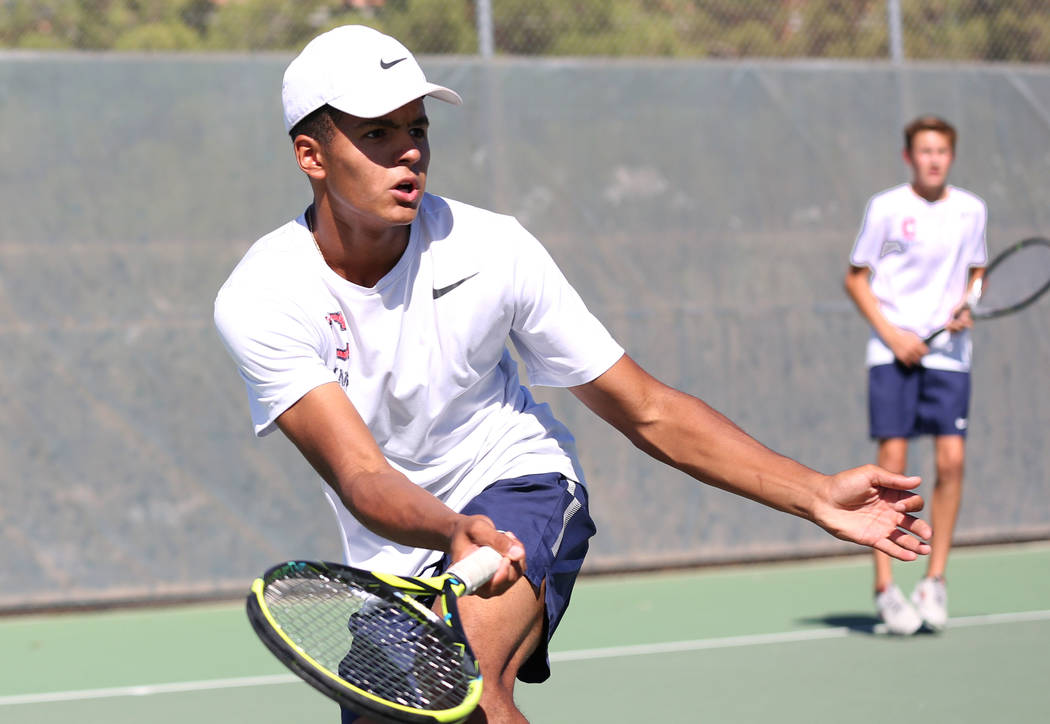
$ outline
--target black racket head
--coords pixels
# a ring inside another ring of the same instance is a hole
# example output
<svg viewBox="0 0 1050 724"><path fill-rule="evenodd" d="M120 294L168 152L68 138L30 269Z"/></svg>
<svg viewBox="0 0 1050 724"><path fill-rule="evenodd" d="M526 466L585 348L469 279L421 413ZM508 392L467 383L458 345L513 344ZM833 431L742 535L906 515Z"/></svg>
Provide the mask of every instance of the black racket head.
<svg viewBox="0 0 1050 724"><path fill-rule="evenodd" d="M418 723L457 722L467 718L480 699L481 679L477 663L461 630L448 624L423 604L369 572L327 562L291 561L271 568L253 584L246 606L251 626L273 654L302 679L337 703L379 721ZM455 596L448 596L448 603L455 619Z"/></svg>
<svg viewBox="0 0 1050 724"><path fill-rule="evenodd" d="M975 319L986 319L1004 315L1027 307L1050 289L1050 241L1042 237L1033 237L1021 241L1002 251L988 266L983 279L980 298L971 306L971 312Z"/></svg>

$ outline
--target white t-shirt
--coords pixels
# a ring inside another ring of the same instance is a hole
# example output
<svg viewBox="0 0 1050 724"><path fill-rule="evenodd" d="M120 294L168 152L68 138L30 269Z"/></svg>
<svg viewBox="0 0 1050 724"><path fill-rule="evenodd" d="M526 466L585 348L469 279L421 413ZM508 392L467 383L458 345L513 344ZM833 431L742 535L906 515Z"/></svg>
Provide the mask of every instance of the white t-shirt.
<svg viewBox="0 0 1050 724"><path fill-rule="evenodd" d="M947 323L966 292L970 269L987 264L985 203L977 196L961 188L949 186L945 198L931 203L916 194L910 184L902 184L877 194L871 198L850 258L851 265L872 269L871 287L886 318L896 326L910 330L924 338ZM935 338L921 364L928 368L962 371L969 371L972 351L969 329L949 335L942 334ZM867 366L893 363L894 354L873 331L867 349Z"/></svg>
<svg viewBox="0 0 1050 724"><path fill-rule="evenodd" d="M246 384L255 432L261 436L274 431L276 418L314 387L335 381L341 385L392 466L457 511L494 480L527 474L555 472L583 483L573 438L545 404L537 404L521 384L506 342L512 340L533 384L564 387L588 383L610 368L624 351L586 307L544 248L514 219L426 193L401 260L372 288L359 287L334 273L323 260L302 216L255 242L219 291L215 304L215 323ZM353 566L412 575L440 557L436 552L396 545L366 530L326 485L325 490L340 523L346 560Z"/></svg>

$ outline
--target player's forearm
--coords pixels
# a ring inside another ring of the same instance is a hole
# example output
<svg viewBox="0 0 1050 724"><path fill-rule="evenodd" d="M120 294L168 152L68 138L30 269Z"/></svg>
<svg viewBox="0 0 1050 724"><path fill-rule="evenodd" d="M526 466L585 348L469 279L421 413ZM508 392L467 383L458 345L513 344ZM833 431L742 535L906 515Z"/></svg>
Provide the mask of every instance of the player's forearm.
<svg viewBox="0 0 1050 724"><path fill-rule="evenodd" d="M370 432L338 384L333 382L314 388L277 418L277 425L296 446L315 470L338 495L346 508L370 531L402 545L448 551L456 527L464 518L450 509L426 490L418 486L390 465L375 442Z"/></svg>
<svg viewBox="0 0 1050 724"><path fill-rule="evenodd" d="M448 552L453 532L462 517L424 489L416 485L394 469L379 472L357 473L351 480L337 481L333 486L348 510L370 531L399 544Z"/></svg>
<svg viewBox="0 0 1050 724"><path fill-rule="evenodd" d="M844 286L847 292L862 315L869 323L878 335L885 341L898 329L883 315L877 298L873 292L867 277L867 270L859 271L851 271L847 273Z"/></svg>
<svg viewBox="0 0 1050 724"><path fill-rule="evenodd" d="M651 421L641 425L629 436L639 448L700 481L749 498L773 508L812 520L816 493L825 476L764 446L723 415L696 398L677 391L670 391L659 412Z"/></svg>

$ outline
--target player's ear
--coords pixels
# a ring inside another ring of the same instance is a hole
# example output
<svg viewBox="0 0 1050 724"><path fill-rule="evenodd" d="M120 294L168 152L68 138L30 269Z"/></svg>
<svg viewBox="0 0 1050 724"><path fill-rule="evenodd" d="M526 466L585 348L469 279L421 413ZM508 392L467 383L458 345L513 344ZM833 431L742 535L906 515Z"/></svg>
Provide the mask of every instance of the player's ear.
<svg viewBox="0 0 1050 724"><path fill-rule="evenodd" d="M310 178L319 180L325 177L325 159L324 150L317 140L304 134L300 134L293 139L293 148L297 162L301 170Z"/></svg>
<svg viewBox="0 0 1050 724"><path fill-rule="evenodd" d="M913 165L913 161L910 150L906 146L902 150L902 157L904 161L907 165L911 166Z"/></svg>

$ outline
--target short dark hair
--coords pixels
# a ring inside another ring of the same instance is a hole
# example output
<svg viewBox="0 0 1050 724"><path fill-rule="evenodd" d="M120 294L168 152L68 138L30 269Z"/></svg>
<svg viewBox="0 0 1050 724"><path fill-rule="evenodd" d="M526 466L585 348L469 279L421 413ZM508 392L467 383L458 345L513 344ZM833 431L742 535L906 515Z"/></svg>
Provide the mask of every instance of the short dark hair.
<svg viewBox="0 0 1050 724"><path fill-rule="evenodd" d="M314 139L323 147L328 145L334 136L336 129L335 115L337 111L332 106L325 104L305 116L289 130L289 135L293 139L300 135L305 135Z"/></svg>
<svg viewBox="0 0 1050 724"><path fill-rule="evenodd" d="M954 154L957 135L956 129L944 119L930 115L917 118L907 125L904 130L905 147L908 152L912 151L912 146L915 135L923 131L934 131L943 134L948 138L950 147Z"/></svg>

